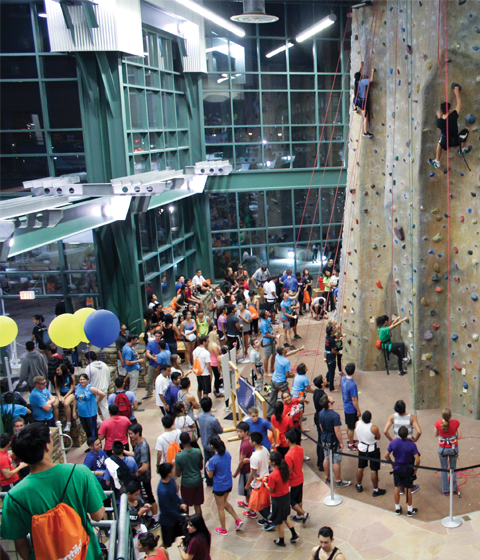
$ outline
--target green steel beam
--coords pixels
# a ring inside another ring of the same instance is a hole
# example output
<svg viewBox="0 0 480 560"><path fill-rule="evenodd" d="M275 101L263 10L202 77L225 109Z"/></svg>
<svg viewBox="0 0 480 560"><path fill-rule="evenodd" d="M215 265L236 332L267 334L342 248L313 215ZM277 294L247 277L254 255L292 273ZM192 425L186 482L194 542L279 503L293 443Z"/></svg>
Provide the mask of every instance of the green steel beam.
<svg viewBox="0 0 480 560"><path fill-rule="evenodd" d="M164 191L161 195L154 195L150 197L150 201L148 206L148 210L150 210L191 196L197 194L190 191L172 190L168 191Z"/></svg>
<svg viewBox="0 0 480 560"><path fill-rule="evenodd" d="M96 56L99 67L106 97L111 114L115 116L115 103L118 99L119 85L115 82L106 53L102 51L96 51Z"/></svg>

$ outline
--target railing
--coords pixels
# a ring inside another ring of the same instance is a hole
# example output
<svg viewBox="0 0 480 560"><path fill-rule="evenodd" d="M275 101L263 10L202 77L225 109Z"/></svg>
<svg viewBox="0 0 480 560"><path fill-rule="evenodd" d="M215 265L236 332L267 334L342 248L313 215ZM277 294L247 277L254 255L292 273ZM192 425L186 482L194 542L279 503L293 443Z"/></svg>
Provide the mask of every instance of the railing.
<svg viewBox="0 0 480 560"><path fill-rule="evenodd" d="M436 467L432 467L412 464L412 468L437 472L446 472L450 474L449 505L449 515L442 519L441 524L447 528L454 528L458 527L462 524L461 517L453 517L453 496L454 492L453 485L454 474L459 472L466 471L480 467L480 464L461 468L456 468L444 469ZM333 459L333 453L358 460L358 455L354 455L350 453L345 453L338 450L333 450L328 446L324 445L313 438L307 432L302 432L307 438L323 448L325 455L330 457L329 461L330 471L329 475L330 481L330 494L324 498L323 503L328 506L333 507L342 503L342 497L334 492ZM392 466L396 465L405 467L405 464L369 457L368 461L383 463Z"/></svg>

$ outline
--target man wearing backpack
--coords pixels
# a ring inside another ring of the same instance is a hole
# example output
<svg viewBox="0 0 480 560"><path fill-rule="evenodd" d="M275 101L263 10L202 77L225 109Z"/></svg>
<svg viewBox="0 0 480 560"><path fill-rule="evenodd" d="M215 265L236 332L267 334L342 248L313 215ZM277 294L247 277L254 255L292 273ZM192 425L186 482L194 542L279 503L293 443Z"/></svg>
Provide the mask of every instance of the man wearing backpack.
<svg viewBox="0 0 480 560"><path fill-rule="evenodd" d="M105 513L103 502L105 495L95 475L84 465L54 464L52 460L53 443L50 438L49 428L43 424L33 423L28 425L15 435L12 441L12 451L22 461L30 465L31 473L10 491L4 499L1 529L1 538L14 541L17 554L24 559L33 558L42 559L73 558L80 557L82 551L86 550L86 560L98 560L102 555L96 535L87 514L95 521L101 521ZM47 530L47 524L56 528L52 531ZM31 527L34 514L36 521L35 527ZM29 543L33 541L33 552ZM26 537L31 534L31 541Z"/></svg>
<svg viewBox="0 0 480 560"><path fill-rule="evenodd" d="M125 489L129 483L137 479L138 466L134 458L130 456L124 456L125 447L121 441L117 440L112 443L112 453L109 458L105 461L106 470L104 476L105 483L114 490L117 503L119 503L121 494L125 493Z"/></svg>
<svg viewBox="0 0 480 560"><path fill-rule="evenodd" d="M109 395L108 400L108 405L116 403L119 408L119 415L128 418L133 423L137 422L134 413L138 408L138 402L135 394L131 391L124 391L125 378L118 376L114 381L115 387L115 392Z"/></svg>
<svg viewBox="0 0 480 560"><path fill-rule="evenodd" d="M169 410L173 411L173 406L177 403L178 399L178 394L181 388L180 384L182 377L182 372L176 371L171 373L170 382L164 394L165 400L168 406Z"/></svg>
<svg viewBox="0 0 480 560"><path fill-rule="evenodd" d="M128 451L128 441L127 430L132 424L130 420L124 416L119 416L119 406L114 403L109 405L109 411L110 417L102 422L98 431L98 440L102 442L105 438L105 445L104 449L108 456L112 456L112 446L114 441L118 440L122 442Z"/></svg>
<svg viewBox="0 0 480 560"><path fill-rule="evenodd" d="M157 451L157 472L158 470L158 466L166 462L174 462L175 457L177 452L180 451L180 438L181 430L175 428L174 424L174 420L172 416L166 414L161 420L165 431L157 439L155 448Z"/></svg>

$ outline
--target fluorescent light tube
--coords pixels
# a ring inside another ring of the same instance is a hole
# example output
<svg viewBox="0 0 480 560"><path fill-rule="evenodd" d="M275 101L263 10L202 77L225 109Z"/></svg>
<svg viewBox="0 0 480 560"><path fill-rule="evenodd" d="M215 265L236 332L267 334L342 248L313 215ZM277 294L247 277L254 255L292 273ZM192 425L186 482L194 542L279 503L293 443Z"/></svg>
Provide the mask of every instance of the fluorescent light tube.
<svg viewBox="0 0 480 560"><path fill-rule="evenodd" d="M266 54L266 58L270 58L281 52L286 51L288 47L289 48L293 47L295 45L292 43L288 42L287 45L284 45Z"/></svg>
<svg viewBox="0 0 480 560"><path fill-rule="evenodd" d="M230 31L236 35L240 37L245 37L245 30L242 28L219 16L213 12L191 0L175 0L176 2L193 11L197 13L203 17L224 28Z"/></svg>
<svg viewBox="0 0 480 560"><path fill-rule="evenodd" d="M320 21L304 31L297 36L296 39L297 42L302 42L323 30L333 24L337 19L336 14L331 14Z"/></svg>

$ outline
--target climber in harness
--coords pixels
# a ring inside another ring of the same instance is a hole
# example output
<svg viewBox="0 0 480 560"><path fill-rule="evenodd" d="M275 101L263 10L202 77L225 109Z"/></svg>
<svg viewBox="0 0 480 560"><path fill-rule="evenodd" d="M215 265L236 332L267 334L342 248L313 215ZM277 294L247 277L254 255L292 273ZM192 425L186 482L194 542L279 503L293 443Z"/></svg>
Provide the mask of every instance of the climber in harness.
<svg viewBox="0 0 480 560"><path fill-rule="evenodd" d="M370 106L369 93L370 85L373 81L375 68L372 68L369 78L362 73L364 65L362 61L360 71L354 74L354 92L353 109L355 113L361 111L363 122L363 136L369 138L373 138L374 135L368 131L371 111Z"/></svg>
<svg viewBox="0 0 480 560"><path fill-rule="evenodd" d="M441 130L441 136L437 145L435 159L428 159L428 163L437 169L440 168L440 161L443 150L447 150L448 147L459 147L459 155L465 155L471 151L471 147L467 147L466 143L470 130L466 127L459 132L458 127L458 119L462 106L462 102L460 96L461 86L455 83L451 85L456 97L456 106L455 110L451 111L451 104L447 102L441 103L439 112L437 110L437 119L436 126Z"/></svg>
<svg viewBox="0 0 480 560"><path fill-rule="evenodd" d="M392 353L396 355L398 359L399 376L407 375L407 371L402 368L410 362L410 356L406 351L404 342L392 343L391 338L391 330L397 327L402 323L408 319L406 318L393 320L389 326L389 316L385 315L376 318L376 324L382 349L387 352L387 361L390 353Z"/></svg>
<svg viewBox="0 0 480 560"><path fill-rule="evenodd" d="M458 441L462 436L460 428L460 423L457 419L452 419L452 414L449 408L442 409L442 419L435 422L435 437L439 437L439 443L438 452L440 463L442 469L455 469L459 452ZM449 473L441 470L441 481L442 491L444 495L449 495ZM459 495L457 484L457 474L455 471L453 481L453 491Z"/></svg>
<svg viewBox="0 0 480 560"><path fill-rule="evenodd" d="M394 477L394 484L395 488L394 492L395 510L396 515L402 514L402 508L400 504L400 492L401 488L405 488L406 499L408 507L407 516L412 517L418 512L418 508L413 508L413 501L411 489L416 478L416 474L417 468L420 464L420 456L416 444L408 438L408 430L406 426L402 426L398 433L399 437L391 441L386 452L385 457L386 461L391 461L391 453L394 453L395 463L392 473Z"/></svg>

